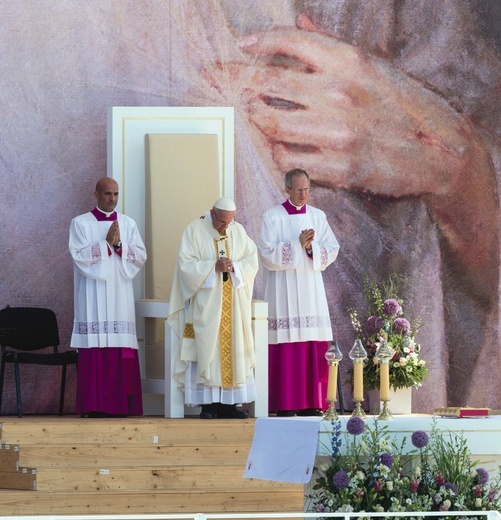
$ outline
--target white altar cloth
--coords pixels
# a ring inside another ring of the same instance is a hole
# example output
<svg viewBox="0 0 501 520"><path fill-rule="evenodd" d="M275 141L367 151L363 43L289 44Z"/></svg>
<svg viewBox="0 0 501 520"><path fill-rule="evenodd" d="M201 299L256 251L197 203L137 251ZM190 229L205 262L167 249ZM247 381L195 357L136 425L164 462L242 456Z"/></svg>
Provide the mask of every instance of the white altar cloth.
<svg viewBox="0 0 501 520"><path fill-rule="evenodd" d="M279 418L257 418L254 437L243 477L283 481L306 484L310 479L316 456L331 456L331 422L317 417L307 417ZM445 418L426 415L413 414L395 416L391 421L380 421L380 424L387 425L390 436L400 441L403 437L407 438L406 446L410 452L413 448L410 438L413 432L419 430L430 432L434 421L437 429L445 434L449 432L462 435L466 440L474 460L479 460L482 466L490 472L496 472L501 462L501 415L479 418ZM346 423L350 416L340 416L342 433L346 433ZM367 416L366 423L369 427L374 424L375 416ZM316 450L310 450L312 443L316 446Z"/></svg>

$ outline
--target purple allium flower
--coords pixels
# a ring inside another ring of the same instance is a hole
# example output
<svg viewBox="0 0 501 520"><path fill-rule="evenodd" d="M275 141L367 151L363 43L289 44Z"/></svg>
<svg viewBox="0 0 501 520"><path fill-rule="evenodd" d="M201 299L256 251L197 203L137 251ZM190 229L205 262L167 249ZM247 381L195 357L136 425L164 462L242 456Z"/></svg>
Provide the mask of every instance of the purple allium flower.
<svg viewBox="0 0 501 520"><path fill-rule="evenodd" d="M388 453L387 452L383 452L380 456L380 463L390 469L392 468L393 464L394 461L392 456Z"/></svg>
<svg viewBox="0 0 501 520"><path fill-rule="evenodd" d="M350 480L348 474L344 471L341 470L336 472L333 476L332 481L334 486L338 489L344 489L348 487Z"/></svg>
<svg viewBox="0 0 501 520"><path fill-rule="evenodd" d="M395 316L399 313L401 309L400 305L397 300L393 299L388 299L384 301L383 308L383 312L388 316Z"/></svg>
<svg viewBox="0 0 501 520"><path fill-rule="evenodd" d="M450 482L445 482L444 487L447 489L451 490L454 495L457 495L458 490L456 485L454 483Z"/></svg>
<svg viewBox="0 0 501 520"><path fill-rule="evenodd" d="M365 429L365 422L359 417L355 416L350 418L347 422L347 430L351 435L355 435L355 436L363 433Z"/></svg>
<svg viewBox="0 0 501 520"><path fill-rule="evenodd" d="M428 434L426 432L418 430L419 431L416 431L412 434L411 439L412 443L415 447L420 449L425 447L428 444L429 438Z"/></svg>
<svg viewBox="0 0 501 520"><path fill-rule="evenodd" d="M382 326L382 319L376 316L370 316L367 320L365 326L366 331L368 335L372 335L377 333L381 330Z"/></svg>
<svg viewBox="0 0 501 520"><path fill-rule="evenodd" d="M399 334L408 334L410 331L411 326L409 322L406 318L401 318L401 317L395 319L392 325L392 330Z"/></svg>
<svg viewBox="0 0 501 520"><path fill-rule="evenodd" d="M477 468L478 483L481 485L486 485L489 479L489 475L487 471L483 468Z"/></svg>

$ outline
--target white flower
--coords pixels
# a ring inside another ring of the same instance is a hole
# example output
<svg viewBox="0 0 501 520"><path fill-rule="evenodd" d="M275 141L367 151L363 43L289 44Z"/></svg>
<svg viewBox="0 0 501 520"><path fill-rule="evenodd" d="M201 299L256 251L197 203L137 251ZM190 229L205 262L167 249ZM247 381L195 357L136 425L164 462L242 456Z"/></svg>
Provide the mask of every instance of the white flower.
<svg viewBox="0 0 501 520"><path fill-rule="evenodd" d="M337 511L338 512L353 512L354 510L354 508L349 504L344 504L338 508Z"/></svg>
<svg viewBox="0 0 501 520"><path fill-rule="evenodd" d="M375 507L374 505L374 511L377 512L384 512L384 508L380 505L376 505Z"/></svg>
<svg viewBox="0 0 501 520"><path fill-rule="evenodd" d="M421 359L421 361L420 359L418 363L420 366L424 366L426 364L425 360Z"/></svg>
<svg viewBox="0 0 501 520"><path fill-rule="evenodd" d="M401 366L405 366L407 364L407 360L406 358L402 356L399 360L400 367Z"/></svg>
<svg viewBox="0 0 501 520"><path fill-rule="evenodd" d="M388 451L388 439L384 438L382 438L378 440L379 451Z"/></svg>
<svg viewBox="0 0 501 520"><path fill-rule="evenodd" d="M418 466L414 469L414 474L417 478L418 477L421 475L421 468L422 467Z"/></svg>
<svg viewBox="0 0 501 520"><path fill-rule="evenodd" d="M388 490L389 491L393 491L393 483L392 481L388 481L386 482L386 486Z"/></svg>
<svg viewBox="0 0 501 520"><path fill-rule="evenodd" d="M365 479L365 475L362 471L358 471L356 474L357 479L363 481Z"/></svg>
<svg viewBox="0 0 501 520"><path fill-rule="evenodd" d="M443 503L442 506L445 511L449 510L451 506L452 505L450 500L446 499Z"/></svg>
<svg viewBox="0 0 501 520"><path fill-rule="evenodd" d="M479 497L478 496L475 500L475 507L480 508L482 505L482 499Z"/></svg>

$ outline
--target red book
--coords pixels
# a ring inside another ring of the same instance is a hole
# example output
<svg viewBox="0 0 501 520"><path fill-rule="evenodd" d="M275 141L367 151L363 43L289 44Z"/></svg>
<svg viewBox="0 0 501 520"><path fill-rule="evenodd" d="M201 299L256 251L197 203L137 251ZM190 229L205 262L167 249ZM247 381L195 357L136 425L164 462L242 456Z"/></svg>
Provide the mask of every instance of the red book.
<svg viewBox="0 0 501 520"><path fill-rule="evenodd" d="M435 415L438 415L446 417L455 417L459 418L474 417L485 417L489 415L489 408L459 407L443 407L435 410Z"/></svg>

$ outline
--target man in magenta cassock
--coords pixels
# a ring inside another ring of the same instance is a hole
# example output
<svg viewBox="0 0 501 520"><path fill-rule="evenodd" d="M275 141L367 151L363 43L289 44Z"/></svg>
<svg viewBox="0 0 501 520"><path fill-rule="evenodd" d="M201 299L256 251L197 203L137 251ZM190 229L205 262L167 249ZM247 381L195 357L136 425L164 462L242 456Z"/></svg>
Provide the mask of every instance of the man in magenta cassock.
<svg viewBox="0 0 501 520"><path fill-rule="evenodd" d="M332 336L331 323L323 281L322 272L336 259L339 249L339 244L328 223L324 212L306 204L310 191L310 178L304 170L295 169L288 172L285 177L285 190L289 197L287 201L267 211L263 218L258 245L261 262L264 269L264 299L269 303L269 410L277 412L277 416L310 415L321 415L325 404L328 369L325 354Z"/></svg>
<svg viewBox="0 0 501 520"><path fill-rule="evenodd" d="M74 266L74 321L71 346L79 350L76 414L90 417L142 415L142 393L135 319L135 309L132 280L146 261L146 251L135 222L129 217L115 211L119 193L118 184L112 178L103 178L97 182L95 196L97 203L94 210L78 216L71 221L69 247Z"/></svg>

